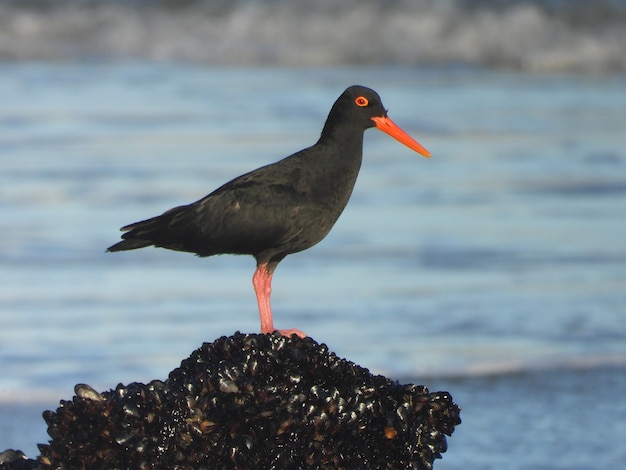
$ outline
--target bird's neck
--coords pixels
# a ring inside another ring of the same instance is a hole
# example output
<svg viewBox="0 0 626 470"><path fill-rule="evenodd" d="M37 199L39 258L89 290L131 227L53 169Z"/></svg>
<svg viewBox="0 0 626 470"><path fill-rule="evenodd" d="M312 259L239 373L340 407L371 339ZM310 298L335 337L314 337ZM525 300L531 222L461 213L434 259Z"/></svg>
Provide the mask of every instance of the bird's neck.
<svg viewBox="0 0 626 470"><path fill-rule="evenodd" d="M316 145L320 147L331 148L335 151L327 153L336 159L339 154L341 160L346 161L351 159L360 162L362 157L364 131L359 129L335 127L329 127L326 125Z"/></svg>
<svg viewBox="0 0 626 470"><path fill-rule="evenodd" d="M331 199L332 215L328 213L334 222L346 205L354 187L362 163L363 131L356 131L344 132L323 132L316 146L316 158L310 161L315 162L317 179L316 187L320 189L319 200Z"/></svg>

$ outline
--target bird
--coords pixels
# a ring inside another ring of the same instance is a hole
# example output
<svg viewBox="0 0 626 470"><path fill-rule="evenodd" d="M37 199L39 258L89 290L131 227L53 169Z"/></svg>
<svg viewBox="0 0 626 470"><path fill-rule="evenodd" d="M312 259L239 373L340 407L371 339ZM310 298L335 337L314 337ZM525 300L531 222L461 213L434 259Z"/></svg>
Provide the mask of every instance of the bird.
<svg viewBox="0 0 626 470"><path fill-rule="evenodd" d="M347 88L334 103L328 115L319 138L315 144L273 163L258 168L233 179L197 201L170 209L160 215L121 227L123 240L107 248L108 252L131 250L151 246L192 253L200 257L222 254L252 255L256 261L256 269L252 277L261 323L261 333L268 334L276 331L285 336L297 335L303 339L307 335L299 329L275 329L270 301L272 277L278 264L288 255L308 249L325 238L346 206L355 185L362 161L364 131L374 127L386 133L414 151L428 158L432 155L390 119L378 93L368 87L354 85Z"/></svg>

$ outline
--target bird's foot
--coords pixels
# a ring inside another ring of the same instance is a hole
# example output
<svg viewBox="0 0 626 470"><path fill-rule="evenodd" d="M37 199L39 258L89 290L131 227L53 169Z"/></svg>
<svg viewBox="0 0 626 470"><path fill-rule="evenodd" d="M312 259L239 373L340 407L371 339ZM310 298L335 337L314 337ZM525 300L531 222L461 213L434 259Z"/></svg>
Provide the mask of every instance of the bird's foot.
<svg viewBox="0 0 626 470"><path fill-rule="evenodd" d="M262 333L270 333L270 334L274 331L276 331L282 335L287 337L291 337L294 334L301 338L306 338L307 336L305 333L300 330L294 328L292 329L274 329L271 331L262 331Z"/></svg>

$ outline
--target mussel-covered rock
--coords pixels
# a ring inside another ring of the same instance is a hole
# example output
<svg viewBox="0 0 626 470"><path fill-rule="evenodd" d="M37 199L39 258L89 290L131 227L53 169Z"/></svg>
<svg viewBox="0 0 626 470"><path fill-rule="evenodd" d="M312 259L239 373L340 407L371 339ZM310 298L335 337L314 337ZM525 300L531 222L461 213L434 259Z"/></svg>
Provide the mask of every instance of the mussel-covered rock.
<svg viewBox="0 0 626 470"><path fill-rule="evenodd" d="M27 459L26 455L22 451L18 450L8 449L0 453L0 469L10 468L16 470L28 470L37 468L37 462L32 460Z"/></svg>
<svg viewBox="0 0 626 470"><path fill-rule="evenodd" d="M424 386L399 384L340 358L310 338L237 333L205 344L174 370L164 382L156 380L147 384L133 383L100 393L83 384L75 386L76 396L70 401L62 401L55 412L43 412L51 439L48 444L39 446L41 453L35 468L144 469L195 469L232 468L243 469L358 468L431 469L434 460L446 451L446 438L460 422L459 410L447 392L430 393ZM0 469L13 468L11 463L0 463Z"/></svg>

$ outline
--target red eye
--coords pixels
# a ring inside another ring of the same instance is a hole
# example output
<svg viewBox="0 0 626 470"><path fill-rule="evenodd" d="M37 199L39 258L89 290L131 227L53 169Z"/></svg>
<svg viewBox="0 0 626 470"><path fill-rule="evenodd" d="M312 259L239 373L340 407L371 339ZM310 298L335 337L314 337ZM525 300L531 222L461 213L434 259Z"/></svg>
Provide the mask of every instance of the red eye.
<svg viewBox="0 0 626 470"><path fill-rule="evenodd" d="M368 99L362 96L360 96L355 99L355 104L356 102L357 106L364 107L368 105L369 103Z"/></svg>

